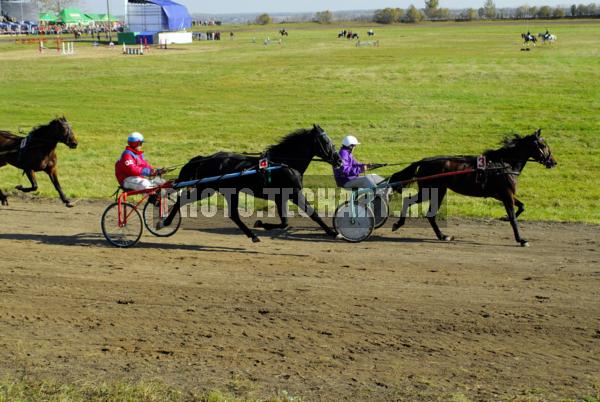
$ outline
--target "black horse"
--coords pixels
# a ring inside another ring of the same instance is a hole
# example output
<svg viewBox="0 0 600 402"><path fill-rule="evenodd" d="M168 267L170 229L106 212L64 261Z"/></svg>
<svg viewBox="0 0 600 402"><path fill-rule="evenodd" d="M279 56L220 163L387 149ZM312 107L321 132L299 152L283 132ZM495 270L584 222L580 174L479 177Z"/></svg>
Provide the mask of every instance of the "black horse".
<svg viewBox="0 0 600 402"><path fill-rule="evenodd" d="M279 30L280 35L283 36L288 36L288 31L287 33L286 29L283 29Z"/></svg>
<svg viewBox="0 0 600 402"><path fill-rule="evenodd" d="M524 204L515 197L518 176L531 158L549 168L557 165L549 147L541 135L541 129L532 134L524 137L516 135L511 139L504 139L501 149L485 151L479 161L485 165L478 168L478 156L444 156L423 159L392 175L389 180L391 184L413 179L418 181L419 192L416 196L405 199L401 217L393 227L394 231L404 225L408 209L413 204L429 200L431 203L427 217L438 239L448 241L453 238L443 234L436 223L436 208L441 205L448 188L462 195L478 197L491 197L503 202L517 242L526 247L529 243L520 236L517 218L524 210ZM513 208L517 205L516 214ZM426 178L433 175L431 179Z"/></svg>
<svg viewBox="0 0 600 402"><path fill-rule="evenodd" d="M55 150L57 143L61 142L73 149L77 147L78 143L69 123L64 116L53 120L46 125L42 125L33 129L27 137L21 137L7 131L0 131L0 167L9 164L23 170L31 183L31 187L25 188L20 185L16 187L19 191L28 192L34 191L38 188L34 172L43 171L47 173L62 200L68 208L73 206L62 191L57 176L57 156ZM7 196L0 189L0 201L2 205L8 205Z"/></svg>
<svg viewBox="0 0 600 402"><path fill-rule="evenodd" d="M529 43L529 42L533 43L534 47L535 47L537 40L537 38L529 32L525 33L522 33L521 36L523 40L523 45L525 45Z"/></svg>
<svg viewBox="0 0 600 402"><path fill-rule="evenodd" d="M288 227L287 202L290 200L301 208L333 238L338 234L326 225L307 201L302 193L304 173L315 156L319 157L334 166L341 166L341 160L331 140L319 125L314 125L312 129L300 129L287 135L278 143L267 148L260 158L227 152L219 152L207 157L199 156L192 159L181 169L177 182L181 182L257 168L261 157L266 158L273 164L283 166L263 175L259 174L249 175L214 183L196 186L196 199L202 199L217 191L224 195L227 203L229 216L247 236L255 242L260 240L241 220L238 211L240 191L249 193L256 197L275 201L278 213L281 219L281 224L270 224L257 221L254 226L268 230L276 228L284 229ZM180 195L170 214L159 226L169 226L183 202Z"/></svg>

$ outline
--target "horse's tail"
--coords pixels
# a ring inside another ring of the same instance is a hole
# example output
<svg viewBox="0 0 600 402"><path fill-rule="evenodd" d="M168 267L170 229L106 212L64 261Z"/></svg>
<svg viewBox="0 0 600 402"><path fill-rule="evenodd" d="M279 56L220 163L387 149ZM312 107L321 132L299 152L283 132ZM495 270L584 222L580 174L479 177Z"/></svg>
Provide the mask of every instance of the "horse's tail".
<svg viewBox="0 0 600 402"><path fill-rule="evenodd" d="M403 187L402 182L410 181L412 179L416 176L418 168L420 167L422 161L417 161L419 162L414 162L410 165L404 169L400 171L395 173L390 177L388 181L391 187L396 191L401 191L402 187Z"/></svg>

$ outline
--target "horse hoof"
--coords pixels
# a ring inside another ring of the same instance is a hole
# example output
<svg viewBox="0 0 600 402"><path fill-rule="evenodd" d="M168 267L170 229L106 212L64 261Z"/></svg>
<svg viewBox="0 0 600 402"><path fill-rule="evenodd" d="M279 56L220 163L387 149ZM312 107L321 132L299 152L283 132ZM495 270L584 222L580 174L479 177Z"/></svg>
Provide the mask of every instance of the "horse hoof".
<svg viewBox="0 0 600 402"><path fill-rule="evenodd" d="M446 242L450 242L451 241L455 239L453 238L455 237L451 236L444 235L439 239Z"/></svg>
<svg viewBox="0 0 600 402"><path fill-rule="evenodd" d="M253 237L252 240L253 243L257 243L261 241L258 237Z"/></svg>
<svg viewBox="0 0 600 402"><path fill-rule="evenodd" d="M1 205L3 206L7 206L9 205L7 200L2 200Z"/></svg>
<svg viewBox="0 0 600 402"><path fill-rule="evenodd" d="M340 234L336 234L335 237L336 240L344 240L344 237Z"/></svg>
<svg viewBox="0 0 600 402"><path fill-rule="evenodd" d="M263 222L260 220L258 220L254 223L253 227L256 228L262 228L263 226Z"/></svg>
<svg viewBox="0 0 600 402"><path fill-rule="evenodd" d="M15 190L16 189L20 191L23 191L24 187L22 185L19 185L15 186Z"/></svg>
<svg viewBox="0 0 600 402"><path fill-rule="evenodd" d="M529 242L525 240L521 240L520 244L522 248L523 247L529 247Z"/></svg>
<svg viewBox="0 0 600 402"><path fill-rule="evenodd" d="M397 223L396 223L394 224L393 224L392 228L392 232L393 232L397 231L400 227L401 226Z"/></svg>
<svg viewBox="0 0 600 402"><path fill-rule="evenodd" d="M66 203L65 201L65 206L69 208L73 208L75 205L69 201L67 201Z"/></svg>

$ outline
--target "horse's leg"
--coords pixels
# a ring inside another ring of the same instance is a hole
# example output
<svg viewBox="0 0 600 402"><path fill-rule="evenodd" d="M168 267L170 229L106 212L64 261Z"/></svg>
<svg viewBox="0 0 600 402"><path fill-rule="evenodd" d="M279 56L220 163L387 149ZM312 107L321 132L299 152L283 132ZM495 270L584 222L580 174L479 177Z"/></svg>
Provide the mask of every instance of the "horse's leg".
<svg viewBox="0 0 600 402"><path fill-rule="evenodd" d="M224 194L228 207L229 216L232 221L236 223L239 228L254 242L260 242L260 239L244 224L239 215L238 207L239 203L239 192L236 192L228 197Z"/></svg>
<svg viewBox="0 0 600 402"><path fill-rule="evenodd" d="M278 214L281 220L281 224L275 224L265 223L260 220L257 220L254 225L255 228L262 228L266 230L279 229L286 229L288 226L288 221L287 214L288 210L287 205L287 199L284 200L282 195L277 195L275 198L275 202L277 209Z"/></svg>
<svg viewBox="0 0 600 402"><path fill-rule="evenodd" d="M439 207L443 201L447 191L447 187L433 187L435 188L430 188L431 192L437 190L437 194L429 197L430 201L430 204L427 218L434 231L436 235L439 240L448 241L454 240L452 236L444 235L441 231L436 221L436 217Z"/></svg>
<svg viewBox="0 0 600 402"><path fill-rule="evenodd" d="M2 191L0 188L0 201L1 205L6 206L8 206L7 196Z"/></svg>
<svg viewBox="0 0 600 402"><path fill-rule="evenodd" d="M524 213L525 208L524 204L519 200L515 197L514 198L514 203L517 208L517 210L515 216L517 219L521 214L523 211ZM502 217L500 220L504 221L508 221L510 220L508 216L504 216L506 217Z"/></svg>
<svg viewBox="0 0 600 402"><path fill-rule="evenodd" d="M21 185L17 185L15 188L23 192L27 192L36 191L38 187L37 184L35 176L35 172L32 170L24 170L25 173L30 182L31 186L32 187L26 188Z"/></svg>
<svg viewBox="0 0 600 402"><path fill-rule="evenodd" d="M525 209L525 207L523 203L515 197L514 198L514 203L517 207L517 210L515 216L517 219Z"/></svg>
<svg viewBox="0 0 600 402"><path fill-rule="evenodd" d="M503 197L502 196L502 201L504 205L510 222L513 229L514 235L517 242L521 244L521 246L526 247L529 245L528 240L521 238L514 208L515 202L514 196L511 191Z"/></svg>
<svg viewBox="0 0 600 402"><path fill-rule="evenodd" d="M58 180L56 166L52 166L52 167L45 170L50 179L58 193L63 203L68 207L72 207L74 206L70 201L65 195L62 189Z"/></svg>
<svg viewBox="0 0 600 402"><path fill-rule="evenodd" d="M310 204L305 198L300 189L295 189L291 195L291 201L298 206L314 221L321 226L321 227L329 236L333 237L337 237L338 234L333 230L327 226L319 216L316 210Z"/></svg>
<svg viewBox="0 0 600 402"><path fill-rule="evenodd" d="M422 202L421 194L421 188L415 196L404 198L403 207L401 212L401 216L397 222L392 225L392 231L396 231L405 224L406 219L408 215L408 211L411 205Z"/></svg>
<svg viewBox="0 0 600 402"><path fill-rule="evenodd" d="M1 189L0 190L0 204L6 206L8 205L7 197ZM0 162L0 167L4 166L7 163L3 162Z"/></svg>
<svg viewBox="0 0 600 402"><path fill-rule="evenodd" d="M185 188L187 189L177 191L177 200L171 208L169 215L165 219L158 221L156 228L161 230L163 227L170 226L173 220L183 205L193 202L201 200L212 195L213 193L212 191L208 192L202 192L197 188L192 190ZM181 194L186 192L187 196L184 203L181 195ZM198 198L198 194L200 194L200 198Z"/></svg>

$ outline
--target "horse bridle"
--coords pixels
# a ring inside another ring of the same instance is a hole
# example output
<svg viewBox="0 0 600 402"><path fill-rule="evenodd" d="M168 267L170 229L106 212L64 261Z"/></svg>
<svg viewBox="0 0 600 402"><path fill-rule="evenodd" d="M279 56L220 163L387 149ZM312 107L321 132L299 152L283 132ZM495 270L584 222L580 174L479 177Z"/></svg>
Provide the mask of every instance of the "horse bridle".
<svg viewBox="0 0 600 402"><path fill-rule="evenodd" d="M329 153L327 149L325 149L325 145L322 143L326 140L324 139L329 139L329 141L331 141L329 138L329 137L325 131L321 131L318 135L318 141L317 141L323 153L323 155L328 155Z"/></svg>
<svg viewBox="0 0 600 402"><path fill-rule="evenodd" d="M536 163L537 162L546 166L548 166L550 161L552 158L552 154L550 148L546 146L545 149L547 149L547 154L545 153L541 143L542 139L537 139L536 141L537 151L538 151L540 155L539 159L536 159Z"/></svg>

